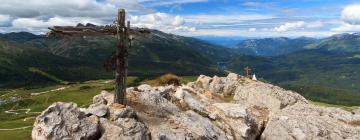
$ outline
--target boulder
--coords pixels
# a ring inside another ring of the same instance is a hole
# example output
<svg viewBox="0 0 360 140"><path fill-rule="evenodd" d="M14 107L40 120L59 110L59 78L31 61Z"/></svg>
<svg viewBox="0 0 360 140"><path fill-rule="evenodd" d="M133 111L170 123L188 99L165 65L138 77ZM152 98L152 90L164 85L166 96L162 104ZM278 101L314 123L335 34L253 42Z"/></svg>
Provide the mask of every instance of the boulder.
<svg viewBox="0 0 360 140"><path fill-rule="evenodd" d="M197 79L195 83L196 86L200 88L207 89L208 89L211 82L212 82L212 78L204 75L200 75Z"/></svg>
<svg viewBox="0 0 360 140"><path fill-rule="evenodd" d="M143 84L137 87L137 89L138 91L143 92L149 92L153 90L154 89L150 86L151 85Z"/></svg>
<svg viewBox="0 0 360 140"><path fill-rule="evenodd" d="M353 115L354 114L356 114L360 115L360 107L357 108L352 110Z"/></svg>
<svg viewBox="0 0 360 140"><path fill-rule="evenodd" d="M226 78L230 80L231 81L236 81L240 80L241 76L235 73L229 73Z"/></svg>
<svg viewBox="0 0 360 140"><path fill-rule="evenodd" d="M159 140L192 140L194 139L190 132L188 133L180 130L169 128L161 128L161 127L152 133L152 139Z"/></svg>
<svg viewBox="0 0 360 140"><path fill-rule="evenodd" d="M140 109L149 109L145 111L152 112L159 117L163 116L167 116L171 114L176 114L181 111L178 107L166 98L162 97L165 96L163 95L170 94L164 91L157 90L157 88L153 88L155 89L150 89L143 91L144 90L136 91L132 92L133 96L134 94L133 101L131 102L135 102L138 104L136 105L141 105L143 108Z"/></svg>
<svg viewBox="0 0 360 140"><path fill-rule="evenodd" d="M204 104L201 104L200 101L197 100L193 98L191 93L189 92L190 91L185 89L187 88L178 88L173 96L176 97L179 101L181 105L182 103L183 107L187 107L195 111L199 112L203 114L208 114L210 113L206 111Z"/></svg>
<svg viewBox="0 0 360 140"><path fill-rule="evenodd" d="M102 104L109 105L113 103L114 103L114 94L107 91L103 90L100 94L93 97L93 104Z"/></svg>
<svg viewBox="0 0 360 140"><path fill-rule="evenodd" d="M104 118L100 118L100 129L102 133L100 140L117 140L115 139L122 140L150 140L150 134L148 131L147 127L142 123L137 121L137 120L130 118L124 118L118 119L114 122L112 122Z"/></svg>
<svg viewBox="0 0 360 140"><path fill-rule="evenodd" d="M253 107L238 104L228 103L215 103L214 106L219 109L221 110L213 112L219 117L214 121L218 121L219 126L225 126L229 128L232 133L232 136L236 139L254 139L258 138L261 134L264 128L269 116L269 112L266 108L262 108L255 106L251 106Z"/></svg>
<svg viewBox="0 0 360 140"><path fill-rule="evenodd" d="M191 134L191 136L195 139L215 139L224 140L228 139L226 136L224 131L223 131L209 120L208 118L205 118L191 110L184 112L175 116L172 116L172 119L176 121L181 127L184 127L185 131L186 131Z"/></svg>
<svg viewBox="0 0 360 140"><path fill-rule="evenodd" d="M137 116L136 117L136 112L129 106L124 107L123 105L119 104L112 104L111 106L110 104L109 111L110 109L109 114L109 120L114 121L115 121L122 118L136 118Z"/></svg>
<svg viewBox="0 0 360 140"><path fill-rule="evenodd" d="M108 107L106 105L102 104L94 104L90 105L87 109L81 109L81 111L88 115L90 114L95 115L99 117L105 117L103 116L107 115L108 111Z"/></svg>
<svg viewBox="0 0 360 140"><path fill-rule="evenodd" d="M99 125L99 120L97 116L93 115L88 117L78 109L76 104L72 103L67 103L57 102L48 107L42 114L37 117L35 121L34 126L32 133L32 139L36 140L55 139L68 139L81 140L85 139L89 140L96 139L100 135L98 127Z"/></svg>
<svg viewBox="0 0 360 140"><path fill-rule="evenodd" d="M325 108L313 106L311 105L298 104L291 106L284 109L277 115L272 117L267 124L265 129L261 137L263 139L269 140L288 139L305 139L336 140L343 139L356 140L360 139L360 130L358 126L352 122L360 120L359 116L356 116L349 112L332 108Z"/></svg>
<svg viewBox="0 0 360 140"><path fill-rule="evenodd" d="M245 79L247 80L242 84L239 84L236 89L234 95L234 100L238 103L245 104L243 103L248 104L266 107L272 111L277 111L286 107L292 105L296 103L302 103L306 104L308 103L306 99L299 94L292 91L289 91L276 86L258 81L253 81L249 79Z"/></svg>
<svg viewBox="0 0 360 140"><path fill-rule="evenodd" d="M32 134L32 139L97 139L108 140L112 139L133 140L182 140L186 139L191 140L203 139L216 140L247 140L264 139L268 140L289 139L360 139L360 115L358 109L350 112L335 108L318 107L307 103L306 99L297 93L285 90L279 87L259 81L256 81L231 73L226 77L209 77L202 75L194 82L180 86L166 86L154 87L147 85L141 85L135 88L130 87L126 91L127 105L114 103L112 93L105 91L93 98L93 103L87 108L78 108L76 104L59 102L52 105L36 118ZM229 102L218 96L233 96L234 100Z"/></svg>
<svg viewBox="0 0 360 140"><path fill-rule="evenodd" d="M196 88L201 88L211 92L218 95L225 96L229 96L233 95L238 83L239 83L240 76L237 75L233 73L231 73L226 77L220 77L214 76L213 78L201 75L197 80L195 83Z"/></svg>

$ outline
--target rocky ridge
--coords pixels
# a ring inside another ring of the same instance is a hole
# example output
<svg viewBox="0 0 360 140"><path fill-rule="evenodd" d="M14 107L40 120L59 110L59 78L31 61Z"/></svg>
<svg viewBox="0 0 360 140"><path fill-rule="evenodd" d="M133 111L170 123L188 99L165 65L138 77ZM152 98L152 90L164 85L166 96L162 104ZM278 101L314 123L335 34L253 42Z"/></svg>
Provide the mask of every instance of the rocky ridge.
<svg viewBox="0 0 360 140"><path fill-rule="evenodd" d="M258 81L254 81L232 73L225 77L210 77L202 75L198 77L197 81L180 86L168 86L152 87L148 85L141 85L137 87L127 88L127 106L113 103L113 94L105 91L93 98L93 103L87 108L79 108L76 104L57 102L50 106L36 118L32 134L32 139L95 139L108 140L112 139L131 140L146 140L150 139L169 140L208 139L221 140L264 139L271 140L294 139L360 139L360 116L359 111L348 112L340 109L320 107L309 104L306 99L297 93L285 90L276 86Z"/></svg>

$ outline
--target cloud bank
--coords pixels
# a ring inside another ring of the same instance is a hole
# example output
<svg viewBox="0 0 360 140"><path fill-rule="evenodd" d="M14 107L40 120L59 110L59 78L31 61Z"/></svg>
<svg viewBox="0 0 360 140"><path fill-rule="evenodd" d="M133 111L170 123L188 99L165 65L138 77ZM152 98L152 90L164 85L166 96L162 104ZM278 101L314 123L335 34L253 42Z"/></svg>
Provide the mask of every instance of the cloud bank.
<svg viewBox="0 0 360 140"><path fill-rule="evenodd" d="M118 8L125 8L128 13L127 17L131 22L132 26L144 27L161 30L165 32L189 36L247 36L256 37L260 35L277 36L281 36L294 34L300 36L318 36L331 35L336 33L351 32L360 32L360 4L349 4L340 8L336 9L338 14L328 16L324 16L316 12L315 10L305 16L300 13L293 15L283 11L296 11L296 9L282 7L276 2L244 1L241 3L223 1L225 2L215 1L216 4L228 4L211 7L204 7L202 4L214 3L214 1L200 0L94 0L53 0L49 1L39 0L11 0L7 1L2 1L0 5L0 32L25 31L29 31L35 33L43 33L47 32L47 27L51 26L60 25L66 26L71 25L91 23L103 25L113 23L115 19ZM217 9L213 11L198 12L197 8L187 9L186 4L193 5L198 4L200 10L209 9ZM174 13L174 6L179 7ZM310 12L305 9L304 12Z"/></svg>

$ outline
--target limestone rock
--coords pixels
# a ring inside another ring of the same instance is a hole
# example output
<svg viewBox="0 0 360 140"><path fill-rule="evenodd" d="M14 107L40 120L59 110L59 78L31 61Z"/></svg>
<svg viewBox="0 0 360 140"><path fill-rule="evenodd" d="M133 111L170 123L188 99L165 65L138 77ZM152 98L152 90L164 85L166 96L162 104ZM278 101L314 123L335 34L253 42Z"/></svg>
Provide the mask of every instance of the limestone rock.
<svg viewBox="0 0 360 140"><path fill-rule="evenodd" d="M287 106L292 105L296 103L302 103L307 104L307 100L303 97L297 93L280 88L280 87L265 83L257 81L247 80L244 84L240 84L236 89L235 93L234 98L238 103L243 103L261 106L264 106L268 108L273 111L275 111L283 108Z"/></svg>
<svg viewBox="0 0 360 140"><path fill-rule="evenodd" d="M360 115L358 109L350 112L335 108L318 107L307 103L306 99L297 93L285 90L279 87L259 81L256 81L231 73L226 77L210 77L202 75L194 82L180 86L164 86L154 87L147 85L127 88L126 106L113 102L114 93L104 91L94 97L93 102L88 108L78 108L74 103L56 103L52 105L36 118L32 134L32 139L95 139L110 140L114 139L129 140L196 140L200 139L213 140L249 140L262 139L267 140L298 139L350 139L360 139ZM228 102L224 96L234 96L234 101Z"/></svg>
<svg viewBox="0 0 360 140"><path fill-rule="evenodd" d="M158 140L192 140L194 139L190 133L185 132L174 129L164 128L160 128L158 129L152 133L153 139Z"/></svg>
<svg viewBox="0 0 360 140"><path fill-rule="evenodd" d="M242 118L246 118L248 114L247 115L246 108L242 105L238 104L224 103L217 103L213 105L215 106L223 111L227 117L233 118L235 119Z"/></svg>
<svg viewBox="0 0 360 140"><path fill-rule="evenodd" d="M215 106L221 110L221 112L217 111L215 112L218 113L219 119L215 120L221 125L219 126L225 126L229 127L229 128L234 135L235 139L255 139L261 135L261 133L265 126L265 124L268 118L269 113L267 109L266 108L252 107L238 104L226 103L217 103L213 105Z"/></svg>
<svg viewBox="0 0 360 140"><path fill-rule="evenodd" d="M173 116L173 119L181 125L179 126L185 127L188 132L192 134L192 138L193 137L196 139L213 139L226 140L227 138L224 132L219 128L216 125L212 124L210 120L201 116L198 114L190 110L191 111L187 111L183 114L179 114L178 116Z"/></svg>
<svg viewBox="0 0 360 140"><path fill-rule="evenodd" d="M152 109L146 111L152 112L156 112L156 115L161 116L166 116L170 114L176 114L181 111L175 104L173 104L167 99L162 96L165 96L160 94L166 94L163 92L155 89L158 89L156 88L154 89L145 90L145 92L134 92L132 93L136 95L134 103L135 102L137 102L143 106L144 108L141 109L151 108Z"/></svg>
<svg viewBox="0 0 360 140"><path fill-rule="evenodd" d="M148 140L150 139L148 130L146 126L142 123L135 120L136 119L129 118L125 118L119 119L114 122L112 122L104 118L100 118L100 127L102 134L100 140L117 140L115 139L124 140Z"/></svg>
<svg viewBox="0 0 360 140"><path fill-rule="evenodd" d="M109 118L111 121L115 121L121 118L135 118L137 117L136 114L132 108L128 106L125 107L119 104L112 104L111 106L110 104L109 111L110 109L109 114Z"/></svg>
<svg viewBox="0 0 360 140"><path fill-rule="evenodd" d="M212 82L212 78L204 75L200 75L197 80L196 79L195 85L199 87L199 88L208 89L211 82Z"/></svg>
<svg viewBox="0 0 360 140"><path fill-rule="evenodd" d="M195 85L197 88L201 88L212 92L212 93L224 96L228 96L233 95L238 83L239 83L238 80L241 77L233 73L231 73L226 77L220 77L214 76L213 78L201 75L199 77L195 83Z"/></svg>
<svg viewBox="0 0 360 140"><path fill-rule="evenodd" d="M108 107L106 105L102 104L98 105L100 104L93 104L89 106L89 108L81 110L86 114L91 114L95 115L99 117L105 117L103 116L107 115L108 111Z"/></svg>
<svg viewBox="0 0 360 140"><path fill-rule="evenodd" d="M177 90L174 95L174 96L181 101L179 102L185 105L183 106L186 106L192 109L192 110L200 112L204 114L209 114L206 110L203 104L202 104L197 100L192 97L191 93L185 89L184 88L181 88L177 89Z"/></svg>
<svg viewBox="0 0 360 140"><path fill-rule="evenodd" d="M360 115L360 107L357 108L353 110L352 111L353 114L357 114Z"/></svg>
<svg viewBox="0 0 360 140"><path fill-rule="evenodd" d="M281 113L276 116L272 117L269 121L261 137L263 139L271 140L286 139L321 139L325 140L326 139L335 140L344 139L355 140L360 139L360 129L356 127L356 124L352 124L350 120L347 120L348 122L339 116L356 119L358 117L353 115L349 112L339 110L331 108L324 108L312 106L301 104L297 104L284 109ZM333 112L337 112L338 116L334 116Z"/></svg>
<svg viewBox="0 0 360 140"><path fill-rule="evenodd" d="M92 139L96 139L100 133L98 128L99 124L99 120L98 117L93 115L87 118L83 113L79 111L76 104L72 103L67 103L57 102L48 107L42 114L37 117L34 126L32 133L32 139L36 140L55 139L70 139L79 140L86 139L90 140Z"/></svg>
<svg viewBox="0 0 360 140"><path fill-rule="evenodd" d="M93 97L93 104L102 104L109 105L113 103L114 103L114 94L110 93L106 91L101 91L101 93L100 94Z"/></svg>
<svg viewBox="0 0 360 140"><path fill-rule="evenodd" d="M227 77L227 79L229 79L231 81L238 81L241 77L242 76L235 74L237 73L229 73Z"/></svg>

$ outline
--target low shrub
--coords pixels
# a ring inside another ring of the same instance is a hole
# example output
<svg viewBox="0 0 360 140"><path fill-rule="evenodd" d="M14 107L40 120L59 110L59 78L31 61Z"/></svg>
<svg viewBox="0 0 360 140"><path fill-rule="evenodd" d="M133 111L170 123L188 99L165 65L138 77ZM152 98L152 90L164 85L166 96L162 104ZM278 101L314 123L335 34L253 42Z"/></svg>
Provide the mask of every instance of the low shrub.
<svg viewBox="0 0 360 140"><path fill-rule="evenodd" d="M169 73L170 74L165 74L155 79L151 80L146 80L141 83L152 85L150 86L155 86L172 85L179 86L180 84L180 82L181 78L173 74Z"/></svg>

